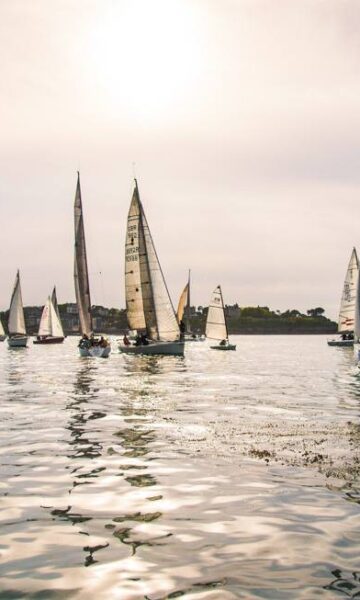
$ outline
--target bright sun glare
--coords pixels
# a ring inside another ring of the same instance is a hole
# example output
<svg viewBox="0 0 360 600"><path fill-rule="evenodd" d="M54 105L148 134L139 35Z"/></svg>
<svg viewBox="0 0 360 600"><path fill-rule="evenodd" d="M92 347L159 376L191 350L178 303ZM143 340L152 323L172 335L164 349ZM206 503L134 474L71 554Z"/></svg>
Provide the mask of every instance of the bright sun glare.
<svg viewBox="0 0 360 600"><path fill-rule="evenodd" d="M123 0L111 5L94 27L91 37L92 66L96 66L93 75L111 103L119 110L125 111L131 117L135 117L148 121L157 120L180 110L184 102L188 102L194 92L194 88L201 65L201 50L199 40L199 17L187 0Z"/></svg>

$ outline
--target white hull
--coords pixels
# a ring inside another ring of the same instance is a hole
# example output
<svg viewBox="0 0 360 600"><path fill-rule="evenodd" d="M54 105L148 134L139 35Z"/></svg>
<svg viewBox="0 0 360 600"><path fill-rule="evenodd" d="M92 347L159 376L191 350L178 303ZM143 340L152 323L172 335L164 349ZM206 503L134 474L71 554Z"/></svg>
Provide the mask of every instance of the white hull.
<svg viewBox="0 0 360 600"><path fill-rule="evenodd" d="M147 345L141 345L137 346L133 345L119 345L119 351L123 353L135 355L163 355L184 356L184 341L164 342L158 341L160 342L151 342Z"/></svg>
<svg viewBox="0 0 360 600"><path fill-rule="evenodd" d="M19 336L15 337L9 337L8 340L8 344L10 348L26 347L28 338L27 336Z"/></svg>
<svg viewBox="0 0 360 600"><path fill-rule="evenodd" d="M235 351L236 349L236 345L232 344L228 344L226 345L222 345L210 346L211 349L224 351L228 351L230 350Z"/></svg>
<svg viewBox="0 0 360 600"><path fill-rule="evenodd" d="M4 341L6 339L6 335L0 335L0 342Z"/></svg>
<svg viewBox="0 0 360 600"><path fill-rule="evenodd" d="M90 357L107 358L110 354L111 350L111 346L109 345L105 347L96 346L92 346L88 348L80 348L79 346L79 352L81 357Z"/></svg>

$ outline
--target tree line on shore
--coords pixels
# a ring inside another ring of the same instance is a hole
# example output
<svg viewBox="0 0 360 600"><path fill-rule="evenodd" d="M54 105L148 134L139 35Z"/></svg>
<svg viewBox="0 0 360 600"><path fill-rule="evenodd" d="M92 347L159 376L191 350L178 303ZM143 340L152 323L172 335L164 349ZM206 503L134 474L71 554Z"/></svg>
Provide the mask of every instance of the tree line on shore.
<svg viewBox="0 0 360 600"><path fill-rule="evenodd" d="M320 307L307 309L306 313L302 313L296 309L289 309L285 311L273 310L266 306L248 307L241 307L237 304L225 307L229 334L330 334L336 332L337 324L326 317L324 309ZM121 334L128 329L125 309L108 308L100 306L94 306L92 310L95 331L112 334ZM59 304L60 315L66 335L78 334L78 318L76 305L72 303ZM192 331L199 333L204 333L208 307L194 306L190 308L190 316L189 320ZM37 333L43 306L24 307L27 329L32 335ZM3 324L6 330L8 318L8 311L0 313Z"/></svg>

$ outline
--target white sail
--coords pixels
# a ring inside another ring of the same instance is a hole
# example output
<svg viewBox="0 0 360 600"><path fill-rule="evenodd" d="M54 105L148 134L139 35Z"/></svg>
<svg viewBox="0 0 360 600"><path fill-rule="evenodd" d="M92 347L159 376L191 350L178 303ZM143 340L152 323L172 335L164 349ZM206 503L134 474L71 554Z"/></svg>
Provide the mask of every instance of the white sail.
<svg viewBox="0 0 360 600"><path fill-rule="evenodd" d="M146 326L144 314L140 273L140 260L139 251L140 237L142 237L142 246L144 243L142 229L140 226L140 203L137 186L135 186L128 215L125 249L125 290L126 300L127 318L130 329L139 330L145 330Z"/></svg>
<svg viewBox="0 0 360 600"><path fill-rule="evenodd" d="M76 299L78 307L80 327L81 334L91 335L92 331L91 304L89 282L86 249L83 215L80 182L80 177L78 172L77 186L76 190L74 208L75 242L74 273L74 279Z"/></svg>
<svg viewBox="0 0 360 600"><path fill-rule="evenodd" d="M5 334L4 327L3 327L1 319L0 320L0 336L4 336Z"/></svg>
<svg viewBox="0 0 360 600"><path fill-rule="evenodd" d="M41 318L39 327L38 336L47 336L64 337L62 326L50 297L48 299L44 307Z"/></svg>
<svg viewBox="0 0 360 600"><path fill-rule="evenodd" d="M350 331L354 331L355 302L357 291L357 286L359 274L359 264L356 249L353 248L346 275L344 285L341 301L338 324L338 329L339 333Z"/></svg>
<svg viewBox="0 0 360 600"><path fill-rule="evenodd" d="M179 327L156 252L150 231L139 196L137 183L135 180L135 188L130 207L128 222L128 231L126 243L126 304L129 311L128 319L130 327L138 329L146 326L148 337L153 340L172 341L179 339ZM130 226L135 228L130 230Z"/></svg>
<svg viewBox="0 0 360 600"><path fill-rule="evenodd" d="M177 317L179 322L182 320L184 315L185 309L187 307L188 303L189 287L189 283L187 283L180 297L177 312Z"/></svg>
<svg viewBox="0 0 360 600"><path fill-rule="evenodd" d="M220 284L214 291L209 305L206 324L206 337L217 340L227 339L228 335L225 317L224 306Z"/></svg>
<svg viewBox="0 0 360 600"><path fill-rule="evenodd" d="M51 298L52 303L54 307L58 317L61 323L59 310L58 306L56 290L56 286L54 286Z"/></svg>
<svg viewBox="0 0 360 600"><path fill-rule="evenodd" d="M19 270L16 276L15 283L11 299L9 315L8 329L10 335L18 334L22 335L26 335L26 331L24 315L22 299Z"/></svg>

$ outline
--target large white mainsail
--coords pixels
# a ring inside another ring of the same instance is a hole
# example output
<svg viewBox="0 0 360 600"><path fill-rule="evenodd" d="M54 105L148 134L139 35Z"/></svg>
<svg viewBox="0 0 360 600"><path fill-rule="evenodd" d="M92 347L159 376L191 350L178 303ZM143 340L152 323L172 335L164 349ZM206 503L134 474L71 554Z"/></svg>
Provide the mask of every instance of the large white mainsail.
<svg viewBox="0 0 360 600"><path fill-rule="evenodd" d="M353 248L346 275L343 290L339 314L338 327L338 332L341 333L355 330L354 329L355 303L356 299L359 274L359 263L356 250L357 249Z"/></svg>
<svg viewBox="0 0 360 600"><path fill-rule="evenodd" d="M50 297L49 296L43 310L40 322L38 334L40 336L45 336L64 337L62 326L57 314L54 306Z"/></svg>
<svg viewBox="0 0 360 600"><path fill-rule="evenodd" d="M88 272L84 226L79 171L78 175L74 207L75 243L74 272L74 277L75 291L79 314L80 330L82 335L86 334L90 335L92 331L91 303Z"/></svg>
<svg viewBox="0 0 360 600"><path fill-rule="evenodd" d="M153 340L164 341L176 341L179 337L179 327L157 255L140 198L137 183L135 179L135 187L130 207L126 243L126 269L125 280L127 309L129 310L128 319L130 327L138 329L145 325L148 337Z"/></svg>
<svg viewBox="0 0 360 600"><path fill-rule="evenodd" d="M22 299L20 280L20 275L18 270L11 299L9 315L8 328L10 335L26 335L26 331L24 315Z"/></svg>
<svg viewBox="0 0 360 600"><path fill-rule="evenodd" d="M217 340L228 339L228 334L225 316L222 292L219 284L214 291L208 308L206 324L206 337Z"/></svg>

